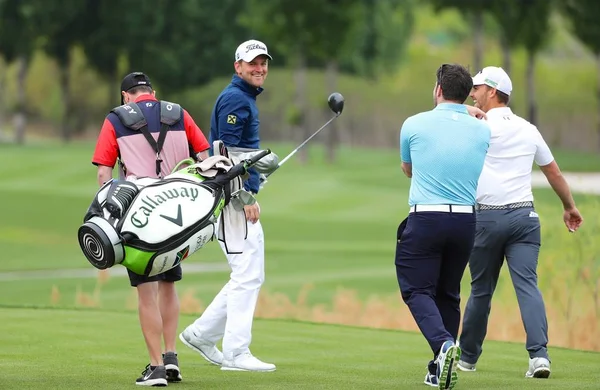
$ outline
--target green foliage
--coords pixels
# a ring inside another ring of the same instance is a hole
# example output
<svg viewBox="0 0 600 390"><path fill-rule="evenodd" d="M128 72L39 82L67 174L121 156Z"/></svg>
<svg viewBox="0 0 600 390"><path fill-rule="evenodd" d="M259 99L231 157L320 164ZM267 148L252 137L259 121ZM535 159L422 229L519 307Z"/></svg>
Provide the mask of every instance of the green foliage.
<svg viewBox="0 0 600 390"><path fill-rule="evenodd" d="M415 20L414 13L415 1L378 1L364 0L355 3L353 7L349 8L350 18L355 21L349 30L346 39L342 40L341 70L348 72L355 73L368 78L376 79L383 73L388 73L398 68L402 62L414 28Z"/></svg>
<svg viewBox="0 0 600 390"><path fill-rule="evenodd" d="M124 10L133 9L135 5L123 0L87 0L87 11L80 16L84 22L84 30L81 35L81 43L85 55L92 67L109 83L117 83L117 74L119 57L126 51L126 43L131 41L127 36L129 24L128 17L134 16L136 12L129 12Z"/></svg>
<svg viewBox="0 0 600 390"><path fill-rule="evenodd" d="M69 62L71 49L75 43L79 42L81 34L86 26L85 19L81 16L85 15L87 2L79 0L65 0L57 1L35 0L29 0L34 10L33 22L36 27L37 32L41 39L41 48L58 61L60 67L66 67Z"/></svg>
<svg viewBox="0 0 600 390"><path fill-rule="evenodd" d="M503 38L510 48L517 48L522 42L522 35L520 30L523 26L523 23L529 22L523 18L522 6L516 2L492 1L489 9L498 23L502 32Z"/></svg>
<svg viewBox="0 0 600 390"><path fill-rule="evenodd" d="M553 9L555 0L523 0L521 3L521 17L517 25L522 37L522 41L525 48L532 53L537 53L547 42L549 37L550 15Z"/></svg>
<svg viewBox="0 0 600 390"><path fill-rule="evenodd" d="M203 85L216 76L222 76L232 73L233 53L240 41L247 39L247 30L234 23L239 7L235 0L224 0L217 3L210 0L181 0L176 2L160 0L125 0L120 1L99 2L96 6L97 14L90 17L102 28L90 32L84 41L87 53L94 52L91 63L100 70L102 74L111 77L118 68L119 54L123 54L127 59L128 67L127 72L138 70L143 71L149 75L162 96ZM105 45L101 52L96 52L97 45ZM120 15L116 19L112 16L116 9Z"/></svg>
<svg viewBox="0 0 600 390"><path fill-rule="evenodd" d="M593 0L564 0L562 3L563 7L562 9L572 22L572 29L578 38L596 55L600 55L600 22L600 7L597 1Z"/></svg>
<svg viewBox="0 0 600 390"><path fill-rule="evenodd" d="M276 52L280 53L280 58L275 57L276 63L293 64L299 61L305 61L311 51L313 41L310 33L311 21L309 12L314 5L314 1L293 2L284 0L263 1L259 0L248 0L245 14L240 14L238 19L241 24L251 30L256 39L262 40L270 47L274 48ZM317 5L316 9L321 8Z"/></svg>
<svg viewBox="0 0 600 390"><path fill-rule="evenodd" d="M35 41L39 35L34 18L37 10L33 0L0 0L0 15L2 16L0 24L0 52L4 57L8 64L20 56L29 57L34 46Z"/></svg>

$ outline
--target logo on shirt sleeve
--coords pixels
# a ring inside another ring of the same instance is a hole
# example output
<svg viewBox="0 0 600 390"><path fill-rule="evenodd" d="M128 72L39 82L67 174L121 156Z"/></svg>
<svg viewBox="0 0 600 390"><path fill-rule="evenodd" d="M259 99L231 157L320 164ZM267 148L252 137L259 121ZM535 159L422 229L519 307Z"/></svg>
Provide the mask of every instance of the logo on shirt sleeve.
<svg viewBox="0 0 600 390"><path fill-rule="evenodd" d="M230 124L235 125L237 121L237 117L234 115L228 115L227 118L227 123Z"/></svg>

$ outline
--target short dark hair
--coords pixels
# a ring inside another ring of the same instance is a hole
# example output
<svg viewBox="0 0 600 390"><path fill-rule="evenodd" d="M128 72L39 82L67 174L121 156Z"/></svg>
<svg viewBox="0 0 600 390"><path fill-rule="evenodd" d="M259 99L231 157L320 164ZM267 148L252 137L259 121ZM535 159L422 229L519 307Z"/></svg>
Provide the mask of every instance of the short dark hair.
<svg viewBox="0 0 600 390"><path fill-rule="evenodd" d="M141 86L137 86L130 89L126 91L128 93L134 95L134 94L143 93L147 93L151 94L153 91L152 87L151 87L143 85Z"/></svg>
<svg viewBox="0 0 600 390"><path fill-rule="evenodd" d="M507 106L510 100L510 96L509 95L505 93L500 91L501 90L496 89L496 94L498 102ZM495 89L496 88L487 85L483 85L487 88L487 90Z"/></svg>
<svg viewBox="0 0 600 390"><path fill-rule="evenodd" d="M496 90L496 93L498 100L501 104L508 105L510 100L510 96L507 94L498 90Z"/></svg>
<svg viewBox="0 0 600 390"><path fill-rule="evenodd" d="M445 100L456 102L463 104L469 95L473 87L473 80L467 68L458 64L443 64L438 69L436 73L437 83L442 88L442 95Z"/></svg>

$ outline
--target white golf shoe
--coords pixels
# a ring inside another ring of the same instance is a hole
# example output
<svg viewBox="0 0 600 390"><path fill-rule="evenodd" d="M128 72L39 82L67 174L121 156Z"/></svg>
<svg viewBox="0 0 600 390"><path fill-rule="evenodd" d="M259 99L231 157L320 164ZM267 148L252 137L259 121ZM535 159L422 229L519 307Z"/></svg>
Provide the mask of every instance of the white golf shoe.
<svg viewBox="0 0 600 390"><path fill-rule="evenodd" d="M210 363L216 365L221 365L223 361L223 353L217 348L215 344L209 342L196 335L191 327L188 326L179 336L180 340L188 347L193 350L197 352L206 360Z"/></svg>
<svg viewBox="0 0 600 390"><path fill-rule="evenodd" d="M266 372L271 372L276 370L276 366L273 364L263 362L257 358L253 356L250 352L247 352L242 354L235 356L232 360L224 359L221 365L221 370L226 371L243 371Z"/></svg>
<svg viewBox="0 0 600 390"><path fill-rule="evenodd" d="M550 363L548 359L541 357L529 359L529 368L525 375L528 378L548 378L551 372L550 367Z"/></svg>

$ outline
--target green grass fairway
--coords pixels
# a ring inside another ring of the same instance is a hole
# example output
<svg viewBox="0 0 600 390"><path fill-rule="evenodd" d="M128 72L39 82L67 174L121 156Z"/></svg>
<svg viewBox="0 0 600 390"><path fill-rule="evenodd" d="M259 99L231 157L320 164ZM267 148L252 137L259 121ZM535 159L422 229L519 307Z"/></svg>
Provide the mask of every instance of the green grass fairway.
<svg viewBox="0 0 600 390"><path fill-rule="evenodd" d="M394 267L395 235L397 224L406 216L409 180L401 173L398 154L395 150L340 149L336 163L327 164L319 144L310 147L311 161L303 166L296 156L274 175L258 197L263 212L261 216L266 238L266 281L262 291L257 313L258 317L278 317L378 327L410 329L414 325L399 297ZM0 145L0 224L0 305L50 305L65 308L92 306L108 310L135 310L136 297L126 278L115 276L121 266L111 270L111 277L99 284L92 268L81 253L75 234L97 188L95 167L89 163L94 147L89 143L69 145L44 144L21 147ZM540 258L539 278L549 314L551 347L561 346L600 351L600 332L593 295L596 280L600 277L599 257L600 202L598 197L575 194L578 205L587 222L578 234L569 234L563 226L560 202L550 189L535 189L536 206L542 221L543 243ZM186 273L178 286L184 312L196 313L206 306L229 278L224 256L216 243L212 243L185 261L186 265L212 267L210 272ZM522 341L524 337L514 292L504 268L493 303L491 339ZM557 156L564 170L578 169L585 163L598 167L597 158L558 151ZM289 144L263 144L283 157L294 147ZM463 305L468 297L470 277L467 271L463 280ZM69 276L65 270L89 272L91 276Z"/></svg>
<svg viewBox="0 0 600 390"><path fill-rule="evenodd" d="M335 164L326 164L321 147L312 147L310 163L302 165L296 157L274 175L259 196L266 239L266 281L259 299L252 351L259 357L277 363L279 371L269 374L223 373L183 346L179 349L185 381L174 387L220 389L421 389L430 350L419 333L379 330L373 328L414 329L414 322L400 298L393 264L396 226L406 216L409 181L402 175L397 151L341 149ZM147 363L147 354L137 318L135 290L113 268L109 279L100 279L80 251L75 234L98 186L95 169L89 161L94 147L90 143L62 146L50 144L24 147L0 146L0 346L0 389L110 389L133 388L133 382ZM462 373L458 389L599 389L600 354L571 351L558 346L600 351L600 326L592 291L600 277L600 240L600 198L574 194L586 221L580 232L569 234L562 224L561 204L551 190L535 190L536 206L542 222L542 244L538 277L548 312L553 374L550 380L526 380L527 356L523 346L524 336L515 295L505 268L502 272L493 303L486 349L476 373ZM207 271L186 274L178 286L182 306L181 329L199 314L229 278L225 260L219 246L213 242L184 262L186 266L209 266ZM563 170L593 170L598 158L557 152ZM265 144L283 157L293 145ZM469 294L469 271L463 279L463 306ZM365 326L316 325L321 322ZM490 340L510 340L516 343L499 343Z"/></svg>
<svg viewBox="0 0 600 390"><path fill-rule="evenodd" d="M192 389L424 389L423 379L430 354L422 336L411 333L274 320L257 320L254 327L254 353L267 361L277 363L278 369L273 373L240 373L222 372L216 367L208 364L201 357L178 342L180 361L184 381L168 387ZM135 313L82 310L0 308L0 342L2 349L0 356L0 389L87 389L133 389L133 383L145 364L146 352ZM553 350L553 371L550 380L524 379L527 357L519 344L489 342L476 373L459 373L458 389L598 389L600 354L558 349ZM193 317L181 316L180 329L192 321Z"/></svg>

